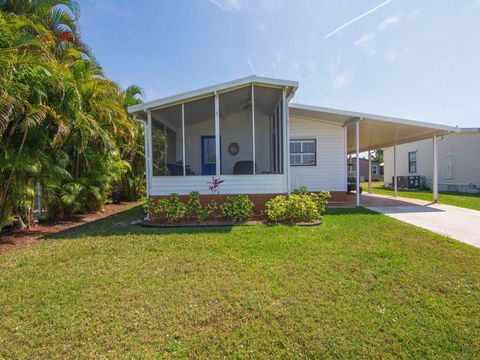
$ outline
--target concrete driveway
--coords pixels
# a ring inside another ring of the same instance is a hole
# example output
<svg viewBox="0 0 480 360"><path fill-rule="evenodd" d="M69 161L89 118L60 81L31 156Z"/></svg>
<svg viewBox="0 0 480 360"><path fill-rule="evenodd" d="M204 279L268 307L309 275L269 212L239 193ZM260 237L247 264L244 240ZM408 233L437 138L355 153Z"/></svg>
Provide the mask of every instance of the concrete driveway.
<svg viewBox="0 0 480 360"><path fill-rule="evenodd" d="M447 236L460 241L480 248L480 211L472 210L448 205L436 204L420 200L403 198L372 194L365 194L361 196L361 205L376 212L381 213L404 222Z"/></svg>

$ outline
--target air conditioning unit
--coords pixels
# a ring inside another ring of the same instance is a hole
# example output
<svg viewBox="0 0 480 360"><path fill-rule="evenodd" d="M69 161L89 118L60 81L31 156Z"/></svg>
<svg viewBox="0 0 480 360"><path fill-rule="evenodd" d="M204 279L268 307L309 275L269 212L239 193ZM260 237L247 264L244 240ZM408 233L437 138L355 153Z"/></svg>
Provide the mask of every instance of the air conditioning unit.
<svg viewBox="0 0 480 360"><path fill-rule="evenodd" d="M426 178L423 176L397 176L397 187L400 189L422 189L426 187ZM392 177L392 184L394 184L394 177Z"/></svg>

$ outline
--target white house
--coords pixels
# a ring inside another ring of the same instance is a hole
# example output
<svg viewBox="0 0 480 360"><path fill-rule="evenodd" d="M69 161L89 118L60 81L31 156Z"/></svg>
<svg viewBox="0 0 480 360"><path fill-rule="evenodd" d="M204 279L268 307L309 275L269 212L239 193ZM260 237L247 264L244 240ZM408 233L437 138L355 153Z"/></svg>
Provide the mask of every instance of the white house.
<svg viewBox="0 0 480 360"><path fill-rule="evenodd" d="M438 155L437 159L438 173L438 185L440 191L480 192L480 128L474 129L461 129L460 133L449 134L438 138ZM407 177L420 176L426 180L426 185L431 188L433 183L433 144L431 139L427 139L397 146L397 176ZM384 150L385 164L385 182L387 186L393 184L393 176L394 150L392 146Z"/></svg>
<svg viewBox="0 0 480 360"><path fill-rule="evenodd" d="M261 203L278 194L287 194L301 186L306 186L312 191L330 191L334 201L345 201L347 186L347 154L362 151L429 138L458 131L452 127L402 119L290 103L299 85L296 81L281 80L252 76L245 78L133 106L128 111L145 124L147 194L154 197L165 196L174 192L184 197L194 190L205 196L210 194L207 183L214 176L225 180L220 189L221 195L238 194L248 194L255 203Z"/></svg>

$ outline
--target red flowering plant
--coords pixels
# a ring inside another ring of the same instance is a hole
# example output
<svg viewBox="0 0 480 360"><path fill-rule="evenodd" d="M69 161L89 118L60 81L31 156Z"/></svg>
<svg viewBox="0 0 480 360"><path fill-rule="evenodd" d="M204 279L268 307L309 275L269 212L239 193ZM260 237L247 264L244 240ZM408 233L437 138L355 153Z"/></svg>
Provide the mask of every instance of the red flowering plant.
<svg viewBox="0 0 480 360"><path fill-rule="evenodd" d="M211 181L207 182L209 185L209 189L212 193L212 195L219 194L220 189L219 188L220 186L225 180L215 177L212 177Z"/></svg>

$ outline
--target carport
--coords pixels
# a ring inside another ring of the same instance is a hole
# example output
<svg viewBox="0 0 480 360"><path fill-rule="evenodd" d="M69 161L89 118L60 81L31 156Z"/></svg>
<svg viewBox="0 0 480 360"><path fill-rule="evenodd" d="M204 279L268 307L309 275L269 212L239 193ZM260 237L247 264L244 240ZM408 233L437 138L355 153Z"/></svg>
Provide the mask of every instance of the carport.
<svg viewBox="0 0 480 360"><path fill-rule="evenodd" d="M298 114L302 114L308 117L330 122L338 123L347 128L347 154L356 154L356 205L360 206L360 191L359 157L361 152L368 152L369 168L369 174L371 174L371 151L388 147L394 147L394 193L397 197L397 174L396 153L398 145L431 138L433 150L433 202L438 201L438 175L437 144L440 138L448 133L461 132L458 128L450 126L377 115L306 105L292 104L291 106ZM371 176L369 176L369 192L371 192Z"/></svg>

